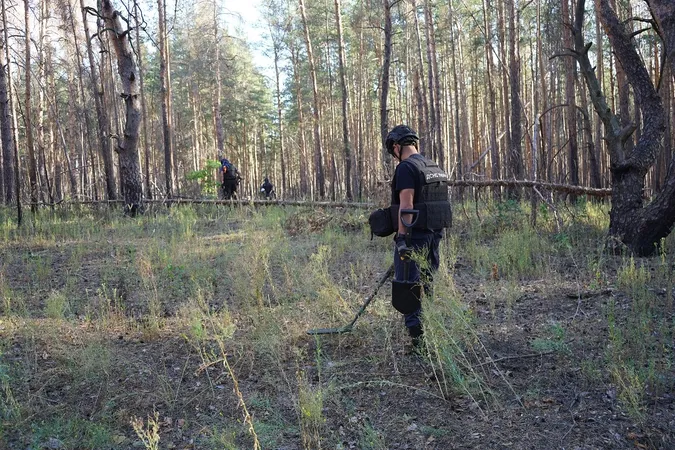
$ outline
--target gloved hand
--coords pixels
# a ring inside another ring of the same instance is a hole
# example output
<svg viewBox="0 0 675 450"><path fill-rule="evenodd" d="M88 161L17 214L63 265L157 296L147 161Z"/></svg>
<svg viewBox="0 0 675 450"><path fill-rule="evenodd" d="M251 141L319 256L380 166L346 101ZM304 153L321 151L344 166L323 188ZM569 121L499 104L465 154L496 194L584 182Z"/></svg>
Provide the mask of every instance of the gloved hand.
<svg viewBox="0 0 675 450"><path fill-rule="evenodd" d="M405 235L397 234L394 239L396 247L398 251L399 257L404 260L409 259L410 255L412 251L407 245L405 239Z"/></svg>

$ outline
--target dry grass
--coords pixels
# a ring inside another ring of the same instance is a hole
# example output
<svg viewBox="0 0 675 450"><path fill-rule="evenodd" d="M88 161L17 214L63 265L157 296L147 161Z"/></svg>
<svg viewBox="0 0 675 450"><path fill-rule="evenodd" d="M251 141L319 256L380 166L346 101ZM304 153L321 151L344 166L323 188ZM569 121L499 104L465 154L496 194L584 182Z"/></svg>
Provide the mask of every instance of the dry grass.
<svg viewBox="0 0 675 450"><path fill-rule="evenodd" d="M37 447L54 438L66 448L183 448L190 440L199 448L392 448L403 441L412 448L447 448L451 433L440 420L452 408L467 409L479 421L463 427L479 427L482 420L496 420L505 409L516 408L524 418L526 400L543 403L545 388L517 376L519 359L501 359L515 351L553 355L560 367L580 367L585 390L616 391L617 404L641 425L652 417L655 399L673 387L673 274L671 253L665 252L659 260L637 261L605 255L600 246L606 217L599 207L585 203L555 217L540 213L538 228L529 227L527 206L485 204L477 216L474 204L455 207L456 226L443 244L443 263L435 282L435 296L424 301L428 351L420 361L404 354L406 337L398 315L388 306L386 287L350 335L309 338L306 329L348 324L391 257L389 240L369 241L365 212L270 208L184 207L152 212L138 219L124 219L111 212L81 214L41 212L34 222L17 231L6 218L0 221L0 372L0 446ZM581 293L611 287L614 295L594 316L580 297L573 312L564 314L556 306L565 291ZM582 336L582 319L609 332ZM542 312L534 324L523 323L529 311ZM407 402L424 407L416 419Z"/></svg>

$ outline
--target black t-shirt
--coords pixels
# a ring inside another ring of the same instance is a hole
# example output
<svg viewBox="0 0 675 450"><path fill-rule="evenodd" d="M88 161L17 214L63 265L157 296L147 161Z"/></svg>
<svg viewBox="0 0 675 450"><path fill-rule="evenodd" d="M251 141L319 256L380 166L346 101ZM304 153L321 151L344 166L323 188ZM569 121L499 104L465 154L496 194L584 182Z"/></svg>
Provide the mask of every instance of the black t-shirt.
<svg viewBox="0 0 675 450"><path fill-rule="evenodd" d="M392 203L400 203L399 195L402 190L407 189L415 189L416 193L419 189L418 183L419 181L419 176L415 167L411 164L406 162L407 160L400 162L396 168L392 197ZM419 154L413 154L407 159L414 158L424 158Z"/></svg>

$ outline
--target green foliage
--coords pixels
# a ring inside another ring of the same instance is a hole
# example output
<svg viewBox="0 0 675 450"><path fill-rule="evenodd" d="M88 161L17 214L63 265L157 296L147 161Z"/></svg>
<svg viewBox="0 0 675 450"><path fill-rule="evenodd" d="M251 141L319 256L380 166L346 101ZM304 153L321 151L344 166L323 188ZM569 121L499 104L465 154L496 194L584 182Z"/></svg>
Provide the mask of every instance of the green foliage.
<svg viewBox="0 0 675 450"><path fill-rule="evenodd" d="M645 418L647 392L662 392L672 389L673 382L669 375L672 370L672 340L675 335L675 328L669 319L661 314L660 302L651 285L653 281L651 271L631 257L625 260L617 273L617 285L627 296L628 315L619 314L620 310L616 300L611 301L607 308L607 317L609 336L609 344L606 350L608 368L621 400L631 416L640 422ZM671 277L670 268L661 273L667 278Z"/></svg>
<svg viewBox="0 0 675 450"><path fill-rule="evenodd" d="M359 448L365 450L384 450L388 449L386 442L382 433L375 429L369 420L366 420L362 426L360 438L359 443Z"/></svg>
<svg viewBox="0 0 675 450"><path fill-rule="evenodd" d="M0 423L20 418L20 405L15 398L12 387L12 368L5 360L4 354L0 350ZM0 439L2 436L2 429L0 424Z"/></svg>
<svg viewBox="0 0 675 450"><path fill-rule="evenodd" d="M321 449L321 437L324 426L326 420L323 414L324 394L320 387L311 386L308 381L306 375L302 372L298 372L297 376L298 386L298 402L297 406L300 419L300 423L303 448L307 450Z"/></svg>
<svg viewBox="0 0 675 450"><path fill-rule="evenodd" d="M437 381L437 386L442 396L448 398L455 394L467 395L472 398L477 396L484 401L493 397L482 375L474 369L471 355L477 350L478 340L473 315L463 302L454 285L454 281L443 261L434 279L434 293L425 297L423 303L423 320L425 331L424 337L426 345L427 355Z"/></svg>
<svg viewBox="0 0 675 450"><path fill-rule="evenodd" d="M562 324L555 322L551 322L547 331L548 336L534 339L531 343L532 348L537 352L545 353L548 352L569 353L570 351L566 342L566 332Z"/></svg>
<svg viewBox="0 0 675 450"><path fill-rule="evenodd" d="M47 448L47 444L52 440L52 445L56 445L58 441L62 447L50 447L53 448L62 448L66 450L86 449L91 450L109 448L114 446L112 438L113 434L108 425L102 423L94 422L76 416L72 418L56 417L50 420L44 420L31 424L31 440L34 448Z"/></svg>
<svg viewBox="0 0 675 450"><path fill-rule="evenodd" d="M308 328L348 324L391 259L391 240L369 240L363 212L312 211L288 206L262 209L180 206L135 219L121 219L105 211L80 216L65 212L39 217L56 225L41 224L28 231L8 233L9 241L0 243L0 344L13 353L0 355L0 413L3 417L0 439L13 433L37 445L52 437L63 442L65 448L127 448L111 430L133 436L129 421L132 413L160 406L162 417L199 408L200 434L194 442L198 448L250 448L253 435L264 449L281 447L299 436L306 448L340 448L343 436L333 434L336 421L349 424L343 430L358 448L387 448L392 422L362 420L363 395L346 395L332 383L355 379L354 386L368 386L374 373L394 368L402 379L377 383L388 396L412 386L428 398L462 397L488 417L491 405L505 397L540 399L544 387L512 388L501 362L492 363L492 338L509 338L532 300L535 313L527 316L537 339L529 341L533 352L556 352L548 357L575 364L587 378L588 389L614 389L624 409L639 421L649 416L649 400L673 388L673 323L671 318L674 269L665 244L658 260L621 259L602 251L597 231L606 218L596 204L580 203L568 215L560 209L560 228L540 217L541 228L530 227L526 205L509 205L481 218L457 214L457 225L443 241L441 267L435 279L435 294L423 300L426 345L421 362L402 353L408 341L398 315L389 304L387 288L383 288L351 334L313 339L304 334ZM567 322L569 309L546 310L548 301L558 302L572 283L578 291L616 286L605 312L609 339L594 333L592 341L577 333L579 320L598 320L590 310L602 302L580 300L578 316ZM24 379L60 394L58 409L47 408ZM72 410L96 408L93 423L105 424L99 429L78 424L77 412L62 413L61 404ZM445 444L451 439L443 428L420 427L421 432ZM582 342L590 347L590 353L576 354L569 342ZM146 417L138 429L154 437L153 425ZM92 397L103 385L107 391L100 407ZM41 273L39 283L26 283L23 275ZM125 411L130 396L139 397L137 409ZM242 373L247 383L235 388ZM503 230L490 229L500 219ZM605 358L588 357L603 351Z"/></svg>
<svg viewBox="0 0 675 450"><path fill-rule="evenodd" d="M57 319L64 319L69 312L70 308L68 300L65 294L61 292L56 291L52 291L48 296L46 301L45 310L45 314L48 318Z"/></svg>
<svg viewBox="0 0 675 450"><path fill-rule="evenodd" d="M220 161L211 160L207 160L204 168L199 170L190 172L186 175L186 179L190 181L197 181L203 194L216 195L220 184L216 176L215 178L213 173L221 167Z"/></svg>
<svg viewBox="0 0 675 450"><path fill-rule="evenodd" d="M64 354L69 371L75 380L82 382L95 382L99 380L104 379L109 375L113 364L113 356L108 348L105 344L97 342L88 342L82 346L68 349L68 353Z"/></svg>

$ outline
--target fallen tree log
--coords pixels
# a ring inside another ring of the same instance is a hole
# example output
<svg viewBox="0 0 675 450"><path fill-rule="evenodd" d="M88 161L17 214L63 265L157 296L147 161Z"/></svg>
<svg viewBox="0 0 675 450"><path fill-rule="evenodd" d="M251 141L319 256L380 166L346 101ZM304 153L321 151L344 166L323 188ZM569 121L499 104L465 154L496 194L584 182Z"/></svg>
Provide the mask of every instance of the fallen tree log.
<svg viewBox="0 0 675 450"><path fill-rule="evenodd" d="M527 187L531 188L535 187L553 191L579 195L586 195L596 197L607 197L611 196L612 189L606 189L592 188L581 186L569 185L552 183L524 180L487 180L483 181L473 180L451 180L447 183L454 187Z"/></svg>
<svg viewBox="0 0 675 450"><path fill-rule="evenodd" d="M249 205L262 206L269 205L292 206L324 207L335 208L358 208L367 209L377 206L372 202L322 201L300 200L273 200L251 199L232 200L189 198L173 198L171 199L159 199L143 200L147 204L159 204L166 205L189 204L238 205ZM471 180L449 180L448 184L452 187L472 187L476 188L489 187L511 187L538 188L558 192L596 197L610 197L612 190L607 188L601 189L570 185L524 180L487 180L483 181ZM123 204L124 200L89 200L67 201L62 200L54 203L40 203L41 206L72 205Z"/></svg>

